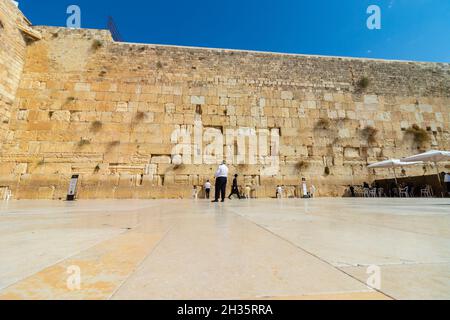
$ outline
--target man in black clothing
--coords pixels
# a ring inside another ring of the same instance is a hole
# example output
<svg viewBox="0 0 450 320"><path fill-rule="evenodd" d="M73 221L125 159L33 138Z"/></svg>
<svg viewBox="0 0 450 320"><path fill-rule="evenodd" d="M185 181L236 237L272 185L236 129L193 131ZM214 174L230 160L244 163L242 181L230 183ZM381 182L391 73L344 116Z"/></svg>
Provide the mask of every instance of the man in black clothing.
<svg viewBox="0 0 450 320"><path fill-rule="evenodd" d="M241 198L238 186L237 179L238 176L237 173L234 177L232 187L231 193L228 198L231 200L231 196L233 195L237 195L240 200Z"/></svg>

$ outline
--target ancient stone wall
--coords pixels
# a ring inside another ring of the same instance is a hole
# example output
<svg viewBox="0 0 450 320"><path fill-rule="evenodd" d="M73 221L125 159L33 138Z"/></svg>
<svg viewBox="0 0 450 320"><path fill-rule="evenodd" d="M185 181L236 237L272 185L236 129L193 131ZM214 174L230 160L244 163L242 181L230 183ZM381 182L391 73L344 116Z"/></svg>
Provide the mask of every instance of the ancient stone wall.
<svg viewBox="0 0 450 320"><path fill-rule="evenodd" d="M0 0L0 148L7 135L10 118L12 105L14 101L17 88L19 83L25 56L25 40L21 32L18 27L18 23L27 24L23 16L11 0Z"/></svg>
<svg viewBox="0 0 450 320"><path fill-rule="evenodd" d="M321 196L342 196L346 185L374 179L374 172L367 169L367 163L394 157L401 157L432 148L450 149L450 68L449 64L405 62L279 54L225 50L115 43L106 31L35 27L44 37L28 46L25 66L11 116L10 133L5 140L0 160L2 164L0 184L12 187L14 198L34 198L57 199L65 197L71 174L80 174L79 198L174 198L191 196L192 185L201 186L208 179L212 180L217 165L201 156L208 148L210 137L233 130L236 137L226 136L222 144L224 154L235 153L245 134L256 132L259 153L255 164L233 158L230 164L231 174L240 173L242 185L251 185L258 197L274 196L276 185L283 184L294 194L302 176L313 182ZM172 152L177 142L183 151L189 149L194 154L192 163L173 163ZM279 152L279 168L271 172L270 154ZM264 138L264 134L279 132L279 144ZM190 133L191 140L178 139L176 132ZM407 169L407 174L423 174L424 168ZM199 124L201 132L201 143L193 138ZM376 171L377 177L388 176L388 171Z"/></svg>

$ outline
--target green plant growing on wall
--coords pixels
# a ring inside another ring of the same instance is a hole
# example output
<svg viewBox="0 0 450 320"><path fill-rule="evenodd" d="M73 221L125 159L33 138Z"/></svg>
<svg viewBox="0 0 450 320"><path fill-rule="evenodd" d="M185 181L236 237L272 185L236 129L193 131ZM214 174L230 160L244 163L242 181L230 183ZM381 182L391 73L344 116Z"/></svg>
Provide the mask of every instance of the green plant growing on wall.
<svg viewBox="0 0 450 320"><path fill-rule="evenodd" d="M94 40L91 46L91 48L94 52L95 51L99 49L103 46L103 42L97 39L95 40Z"/></svg>
<svg viewBox="0 0 450 320"><path fill-rule="evenodd" d="M329 119L323 118L321 118L316 122L315 129L320 130L326 130L330 129L331 125L331 123Z"/></svg>
<svg viewBox="0 0 450 320"><path fill-rule="evenodd" d="M177 164L173 166L173 169L174 171L183 169L185 166L185 165L181 163L182 164Z"/></svg>
<svg viewBox="0 0 450 320"><path fill-rule="evenodd" d="M147 117L145 112L137 112L132 121L131 122L131 127L133 130L135 126L145 120L146 118Z"/></svg>
<svg viewBox="0 0 450 320"><path fill-rule="evenodd" d="M145 112L137 112L135 117L135 121L137 122L141 122L141 121L145 120L146 116Z"/></svg>
<svg viewBox="0 0 450 320"><path fill-rule="evenodd" d="M368 77L364 76L357 82L357 89L361 91L363 91L367 89L370 85L370 81Z"/></svg>
<svg viewBox="0 0 450 320"><path fill-rule="evenodd" d="M85 146L90 145L91 142L89 140L85 139L81 139L78 143L77 146L81 148Z"/></svg>
<svg viewBox="0 0 450 320"><path fill-rule="evenodd" d="M161 63L159 60L156 64L157 69L162 69L163 67L162 63Z"/></svg>
<svg viewBox="0 0 450 320"><path fill-rule="evenodd" d="M302 160L301 160L299 161L295 164L295 166L296 170L301 171L305 170L309 167L309 163Z"/></svg>
<svg viewBox="0 0 450 320"><path fill-rule="evenodd" d="M95 133L99 132L102 129L103 125L101 121L94 121L91 125L91 131Z"/></svg>
<svg viewBox="0 0 450 320"><path fill-rule="evenodd" d="M65 105L73 102L77 99L76 98L72 96L71 96L67 97L67 98L65 102Z"/></svg>
<svg viewBox="0 0 450 320"><path fill-rule="evenodd" d="M425 129L421 128L416 124L413 125L407 129L405 133L413 138L413 142L417 144L418 146L422 146L428 142L430 141L430 137L428 133Z"/></svg>
<svg viewBox="0 0 450 320"><path fill-rule="evenodd" d="M249 166L248 164L238 164L237 167L239 171L243 171L248 170Z"/></svg>
<svg viewBox="0 0 450 320"><path fill-rule="evenodd" d="M366 141L370 144L375 144L377 141L377 136L379 131L378 129L371 126L366 126L362 131L362 135Z"/></svg>
<svg viewBox="0 0 450 320"><path fill-rule="evenodd" d="M120 141L116 140L117 141L113 141L109 143L108 144L106 148L106 153L112 152L111 151L112 149L119 146L120 145Z"/></svg>

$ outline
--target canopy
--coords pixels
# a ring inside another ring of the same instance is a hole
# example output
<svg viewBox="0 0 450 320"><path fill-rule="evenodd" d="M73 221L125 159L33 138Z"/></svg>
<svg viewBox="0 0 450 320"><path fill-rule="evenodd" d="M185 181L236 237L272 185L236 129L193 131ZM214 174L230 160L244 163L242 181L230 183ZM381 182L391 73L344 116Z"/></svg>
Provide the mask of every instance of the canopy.
<svg viewBox="0 0 450 320"><path fill-rule="evenodd" d="M406 162L413 162L418 161L431 162L435 163L445 161L450 161L450 152L446 151L432 150L434 151L428 151L428 152L413 156L402 159L401 161Z"/></svg>
<svg viewBox="0 0 450 320"><path fill-rule="evenodd" d="M387 160L369 165L368 168L372 169L373 168L393 168L407 166L418 164L422 164L423 163L422 161L410 162L404 162L398 159L389 159L391 160Z"/></svg>
<svg viewBox="0 0 450 320"><path fill-rule="evenodd" d="M413 165L420 164L424 163L420 161L416 162L402 162L401 160L397 159L389 159L391 160L387 160L369 165L368 168L372 169L379 168L392 168L394 173L395 181L397 184L397 176L395 170L395 168L400 167Z"/></svg>
<svg viewBox="0 0 450 320"><path fill-rule="evenodd" d="M402 159L403 162L414 162L416 161L433 162L435 165L439 181L440 184L441 182L441 176L439 172L439 169L437 165L438 162L449 161L450 161L450 152L446 151L435 150L429 151L428 152L413 156Z"/></svg>

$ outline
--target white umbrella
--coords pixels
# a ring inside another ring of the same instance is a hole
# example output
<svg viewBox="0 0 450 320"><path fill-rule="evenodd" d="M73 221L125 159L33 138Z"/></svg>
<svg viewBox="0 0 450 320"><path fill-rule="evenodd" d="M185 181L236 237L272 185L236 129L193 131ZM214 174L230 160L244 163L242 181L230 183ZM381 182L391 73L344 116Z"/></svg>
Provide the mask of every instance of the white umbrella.
<svg viewBox="0 0 450 320"><path fill-rule="evenodd" d="M417 161L430 162L434 163L437 171L439 181L441 184L441 179L438 166L437 163L439 162L450 161L450 152L447 151L433 150L421 154L404 158L400 161L406 162L410 162L409 163Z"/></svg>
<svg viewBox="0 0 450 320"><path fill-rule="evenodd" d="M413 165L420 164L424 163L422 161L408 162L404 162L398 159L389 159L391 160L387 160L369 165L368 167L369 169L380 168L392 168L394 173L396 184L397 182L397 178L395 170L395 168L400 167L408 166Z"/></svg>

